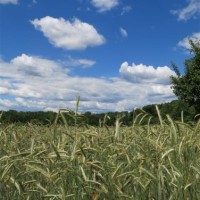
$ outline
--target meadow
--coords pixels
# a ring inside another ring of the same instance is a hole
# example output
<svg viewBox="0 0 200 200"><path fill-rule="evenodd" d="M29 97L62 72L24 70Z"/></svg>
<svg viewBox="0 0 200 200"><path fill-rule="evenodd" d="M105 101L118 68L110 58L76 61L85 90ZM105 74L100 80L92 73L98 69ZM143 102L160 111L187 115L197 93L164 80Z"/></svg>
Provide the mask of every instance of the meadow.
<svg viewBox="0 0 200 200"><path fill-rule="evenodd" d="M74 117L74 126L68 126L67 122L62 112L59 112L54 124L46 126L42 125L36 125L29 123L25 125L13 124L0 124L0 200L16 200L57 199L62 200L66 199L77 200L81 199L90 200L123 200L127 199L140 200L196 200L200 199L200 122L193 124L188 124L183 121L179 122L173 120L167 115L167 120L163 121L157 108L160 123L156 125L150 125L150 121L145 125L140 125L145 116L140 115L134 118L132 126L123 126L120 117L116 119L115 126L109 128L106 124L107 116L103 119L99 126L91 126L79 123L77 113ZM62 124L56 122L62 120Z"/></svg>

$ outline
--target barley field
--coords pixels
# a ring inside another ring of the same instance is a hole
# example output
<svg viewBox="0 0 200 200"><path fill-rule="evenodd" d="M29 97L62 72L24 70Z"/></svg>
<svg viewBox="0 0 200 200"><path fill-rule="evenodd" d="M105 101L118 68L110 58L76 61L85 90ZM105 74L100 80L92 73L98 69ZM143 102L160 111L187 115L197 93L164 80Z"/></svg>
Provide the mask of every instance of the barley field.
<svg viewBox="0 0 200 200"><path fill-rule="evenodd" d="M120 122L120 118L116 118L116 125L113 127L106 126L106 122L97 127L78 124L75 117L75 126L68 126L61 112L60 119L63 120L63 124L59 124L55 123L48 126L43 126L31 124L22 125L14 124L5 125L0 123L0 199L3 200L63 200L67 199L76 200L123 200L127 199L140 200L196 200L200 199L200 121L194 125L190 125L183 122L175 122L168 116L167 121L163 121L160 116L160 124L156 125L140 125L143 116L139 116L134 119L132 126L126 127Z"/></svg>

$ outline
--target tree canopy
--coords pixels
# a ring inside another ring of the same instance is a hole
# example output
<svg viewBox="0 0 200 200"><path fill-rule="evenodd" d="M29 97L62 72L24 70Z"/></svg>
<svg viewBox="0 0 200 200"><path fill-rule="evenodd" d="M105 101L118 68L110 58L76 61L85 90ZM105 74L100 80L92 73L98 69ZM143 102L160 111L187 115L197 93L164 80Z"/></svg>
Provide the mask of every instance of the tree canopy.
<svg viewBox="0 0 200 200"><path fill-rule="evenodd" d="M185 66L184 70L184 74L182 76L177 66L174 63L173 66L174 70L176 74L176 76L171 76L171 78L172 88L174 93L179 99L184 101L190 105L190 106L194 106L197 112L200 112L200 43L190 40L189 42L191 47L190 52L192 53L193 57L185 60L184 64Z"/></svg>

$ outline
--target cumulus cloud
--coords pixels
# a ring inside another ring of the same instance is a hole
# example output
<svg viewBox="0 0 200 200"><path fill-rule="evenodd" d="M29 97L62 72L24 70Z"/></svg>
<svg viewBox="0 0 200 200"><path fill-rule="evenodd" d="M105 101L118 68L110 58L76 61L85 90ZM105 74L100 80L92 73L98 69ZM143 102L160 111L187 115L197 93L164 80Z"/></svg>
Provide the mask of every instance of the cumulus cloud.
<svg viewBox="0 0 200 200"><path fill-rule="evenodd" d="M154 68L153 66L147 66L143 64L139 64L139 65L132 64L132 66L129 66L128 62L123 62L119 70L123 78L131 82L136 83L148 83L161 84L165 84L163 85L169 84L169 78L171 75L175 75L175 73L168 67L167 66Z"/></svg>
<svg viewBox="0 0 200 200"><path fill-rule="evenodd" d="M0 4L17 4L18 2L18 0L0 0Z"/></svg>
<svg viewBox="0 0 200 200"><path fill-rule="evenodd" d="M74 109L76 98L79 94L81 98L80 107L80 111L101 112L131 110L135 107L137 107L151 103L158 103L172 100L174 96L166 77L172 74L170 70L166 67L160 69L156 69L142 65L142 66L134 68L134 66L128 67L128 63L124 62L120 68L120 73L122 74L123 78L116 77L104 78L79 77L70 75L69 71L63 63L36 56L31 56L24 54L20 56L14 58L9 62L0 61L0 92L1 96L0 101L0 109L7 110L11 109L24 110L56 110L59 108L65 108Z"/></svg>
<svg viewBox="0 0 200 200"><path fill-rule="evenodd" d="M186 37L182 40L178 42L178 46L189 50L190 48L189 40L191 40L196 43L196 42L200 42L200 32L196 32L198 33L195 33L190 36Z"/></svg>
<svg viewBox="0 0 200 200"><path fill-rule="evenodd" d="M175 10L171 11L173 15L174 14L178 16L178 20L181 21L186 21L191 18L196 18L200 13L200 1L198 0L187 0L189 4L184 8L179 10Z"/></svg>
<svg viewBox="0 0 200 200"><path fill-rule="evenodd" d="M46 77L51 77L52 75L56 75L58 72L60 76L60 74L63 71L58 63L54 61L38 57L34 56L34 57L26 55L27 54L22 54L22 55L15 58L11 60L11 64L17 68L18 73L25 75L35 77L33 76Z"/></svg>
<svg viewBox="0 0 200 200"><path fill-rule="evenodd" d="M119 4L119 0L91 0L92 5L96 7L99 11L99 12L103 12L108 11L115 7Z"/></svg>
<svg viewBox="0 0 200 200"><path fill-rule="evenodd" d="M34 25L34 26L36 30L43 32L44 36L47 37L50 43L57 47L69 50L82 50L88 48L86 47L91 47L101 45L105 42L105 38L100 34L97 31L93 26L85 22L80 21L79 19L75 18L71 21L66 20L62 18L55 18L48 16L45 17L40 19L35 19L30 22Z"/></svg>
<svg viewBox="0 0 200 200"><path fill-rule="evenodd" d="M57 62L35 56L29 56L25 54L21 54L23 55L17 57L13 59L8 63L1 61L0 63L1 85L4 89L1 89L1 93L3 91L8 94L21 97L35 97L37 98L43 96L37 88L42 88L42 84L47 84L50 82L60 78L62 79L66 77L69 71L61 67L61 65ZM58 78L55 77L58 76Z"/></svg>
<svg viewBox="0 0 200 200"><path fill-rule="evenodd" d="M128 35L127 31L124 29L120 27L120 32L123 37L127 37Z"/></svg>

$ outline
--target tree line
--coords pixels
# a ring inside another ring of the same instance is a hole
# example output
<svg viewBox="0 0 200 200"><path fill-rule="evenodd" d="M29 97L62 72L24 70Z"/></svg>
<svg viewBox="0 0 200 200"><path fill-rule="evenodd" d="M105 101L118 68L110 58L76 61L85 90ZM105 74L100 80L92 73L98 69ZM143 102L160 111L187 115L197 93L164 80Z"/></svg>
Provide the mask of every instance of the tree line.
<svg viewBox="0 0 200 200"><path fill-rule="evenodd" d="M120 120L121 124L128 126L132 125L137 116L137 123L143 124L147 124L151 117L150 123L155 124L159 122L158 115L157 110L156 112L155 104L151 105L147 105L141 108L138 108L129 112L128 111L118 112L96 113L87 112L78 114L77 123L82 124L96 126L102 126L106 124L108 126L114 126L117 119ZM70 114L67 112L62 113L62 116L58 115L58 113L50 111L46 112L41 111L35 112L29 112L31 111L24 112L20 111L20 112L13 110L3 111L0 119L0 123L7 124L15 123L24 124L29 123L41 125L52 125L55 121L57 119L56 123L63 124L63 117L64 117L68 125L73 126L75 122L73 115L74 114L71 110ZM194 106L190 106L182 100L175 100L169 103L164 103L157 105L164 121L166 119L166 115L169 115L173 120L181 121L181 114L185 122L194 121L194 118L197 113Z"/></svg>

